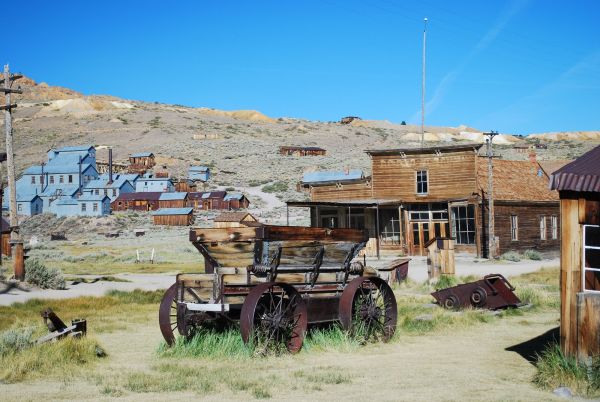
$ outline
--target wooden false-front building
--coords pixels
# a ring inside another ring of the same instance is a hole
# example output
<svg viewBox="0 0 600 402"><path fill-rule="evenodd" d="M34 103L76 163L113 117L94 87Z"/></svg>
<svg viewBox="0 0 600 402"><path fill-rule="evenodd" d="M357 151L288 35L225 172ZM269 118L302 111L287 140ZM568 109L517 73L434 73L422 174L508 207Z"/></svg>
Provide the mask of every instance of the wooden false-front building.
<svg viewBox="0 0 600 402"><path fill-rule="evenodd" d="M188 226L192 225L193 221L193 208L186 207L184 208L162 208L156 211L152 212L153 220L154 225L180 226Z"/></svg>
<svg viewBox="0 0 600 402"><path fill-rule="evenodd" d="M487 181L487 159L479 156L480 144L461 144L457 145L365 151L371 158L372 175L337 179L311 182L304 180L300 187L307 188L311 201L288 202L288 207L310 207L311 226L328 227L347 227L365 229L369 232L368 255L378 255L384 249L418 256L426 254L425 244L433 237L454 237L456 252L468 252L487 257L488 232ZM547 189L548 178L540 172L538 162L494 160L495 235L498 253L524 249L558 250L558 194Z"/></svg>
<svg viewBox="0 0 600 402"><path fill-rule="evenodd" d="M590 356L600 356L600 147L596 147L576 160L553 173L551 177L551 188L559 191L560 199L561 235L561 268L560 273L561 295L561 312L560 335L561 347L564 354L586 362Z"/></svg>

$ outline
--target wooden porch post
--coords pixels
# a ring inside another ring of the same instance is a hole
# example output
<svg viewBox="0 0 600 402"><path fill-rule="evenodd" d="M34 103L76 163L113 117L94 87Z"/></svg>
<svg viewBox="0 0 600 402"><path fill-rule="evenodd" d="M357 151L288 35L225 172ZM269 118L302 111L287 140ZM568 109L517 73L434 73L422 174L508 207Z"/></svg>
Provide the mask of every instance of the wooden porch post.
<svg viewBox="0 0 600 402"><path fill-rule="evenodd" d="M376 208L376 244L377 254L377 258L380 259L380 240L379 236L380 232L379 217L379 206L377 203Z"/></svg>

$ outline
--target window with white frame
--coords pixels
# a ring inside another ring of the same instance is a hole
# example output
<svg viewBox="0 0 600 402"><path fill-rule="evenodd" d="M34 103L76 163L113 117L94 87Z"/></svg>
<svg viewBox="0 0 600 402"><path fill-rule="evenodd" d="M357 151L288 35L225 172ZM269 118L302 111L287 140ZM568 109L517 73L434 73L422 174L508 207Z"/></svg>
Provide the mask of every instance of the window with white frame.
<svg viewBox="0 0 600 402"><path fill-rule="evenodd" d="M427 170L418 170L420 171L416 171L416 193L419 195L424 195L428 194L428 174Z"/></svg>
<svg viewBox="0 0 600 402"><path fill-rule="evenodd" d="M467 205L463 206L456 206L451 208L452 218L452 236L455 237L457 244L475 244L475 213L473 205Z"/></svg>
<svg viewBox="0 0 600 402"><path fill-rule="evenodd" d="M82 203L81 206L81 211L84 212L86 211L86 203Z"/></svg>
<svg viewBox="0 0 600 402"><path fill-rule="evenodd" d="M600 225L583 225L583 240L582 244L583 273L583 291L591 291L600 293Z"/></svg>
<svg viewBox="0 0 600 402"><path fill-rule="evenodd" d="M558 221L557 216L551 216L551 235L553 240L556 240L558 237Z"/></svg>
<svg viewBox="0 0 600 402"><path fill-rule="evenodd" d="M98 210L98 203L93 203L93 212L97 212Z"/></svg>
<svg viewBox="0 0 600 402"><path fill-rule="evenodd" d="M59 183L62 183L60 184L64 183L64 177L63 175L59 175Z"/></svg>
<svg viewBox="0 0 600 402"><path fill-rule="evenodd" d="M539 220L540 230L540 239L542 240L546 240L546 216L542 215Z"/></svg>
<svg viewBox="0 0 600 402"><path fill-rule="evenodd" d="M514 215L512 215L511 218L511 241L518 241L518 216Z"/></svg>

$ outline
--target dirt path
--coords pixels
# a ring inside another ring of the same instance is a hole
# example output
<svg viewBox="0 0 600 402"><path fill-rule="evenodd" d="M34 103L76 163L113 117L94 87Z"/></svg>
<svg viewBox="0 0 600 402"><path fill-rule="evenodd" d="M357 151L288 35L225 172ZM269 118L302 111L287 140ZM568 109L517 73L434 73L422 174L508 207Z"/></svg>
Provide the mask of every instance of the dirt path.
<svg viewBox="0 0 600 402"><path fill-rule="evenodd" d="M254 359L247 363L231 361L232 368L241 364L247 366L249 377L260 375L267 386L278 378L287 381L300 370L311 373L315 370L349 373L350 382L341 384L322 384L318 387L290 387L283 390L271 389L272 400L352 401L356 400L401 401L502 400L556 400L551 393L537 389L531 382L535 367L518 354L505 349L545 333L557 325L557 313L541 313L502 318L490 323L441 333L419 336L406 336L392 344L374 344L351 353L335 352L311 353L267 359ZM2 385L5 400L110 400L102 391L102 378L116 374L124 376L134 371L150 371L160 360L154 353L160 337L154 317L147 317L146 322L131 324L129 330L103 334L97 337L110 353L108 360L84 376L70 379ZM118 400L166 401L198 399L216 401L253 399L249 393L220 388L206 396L188 392L142 393L124 392ZM192 363L200 367L210 368L224 363L195 358Z"/></svg>

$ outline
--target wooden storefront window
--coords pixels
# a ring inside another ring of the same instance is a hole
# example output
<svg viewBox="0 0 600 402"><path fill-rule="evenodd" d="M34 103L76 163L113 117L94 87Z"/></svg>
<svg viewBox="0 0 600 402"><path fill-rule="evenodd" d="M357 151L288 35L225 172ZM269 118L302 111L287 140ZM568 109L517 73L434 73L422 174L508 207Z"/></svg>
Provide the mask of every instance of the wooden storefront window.
<svg viewBox="0 0 600 402"><path fill-rule="evenodd" d="M473 205L466 205L464 206L458 206L450 208L452 212L453 230L452 236L456 239L456 244L475 244L475 213Z"/></svg>
<svg viewBox="0 0 600 402"><path fill-rule="evenodd" d="M583 290L586 292L593 292L600 293L600 225L583 225L583 248L582 252L583 264Z"/></svg>
<svg viewBox="0 0 600 402"><path fill-rule="evenodd" d="M426 170L418 170L420 171L416 171L416 191L417 195L427 195L428 193L428 171Z"/></svg>
<svg viewBox="0 0 600 402"><path fill-rule="evenodd" d="M511 241L518 241L518 216L514 215L511 215Z"/></svg>
<svg viewBox="0 0 600 402"><path fill-rule="evenodd" d="M540 221L540 239L542 240L546 240L546 216L542 215L540 218L539 223Z"/></svg>

